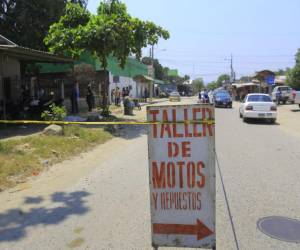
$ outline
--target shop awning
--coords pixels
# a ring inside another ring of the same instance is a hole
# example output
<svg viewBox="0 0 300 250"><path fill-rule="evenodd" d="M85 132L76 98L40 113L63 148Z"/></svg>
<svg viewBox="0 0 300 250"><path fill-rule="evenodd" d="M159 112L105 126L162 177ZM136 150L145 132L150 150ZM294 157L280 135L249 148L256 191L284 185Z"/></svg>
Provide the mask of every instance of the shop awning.
<svg viewBox="0 0 300 250"><path fill-rule="evenodd" d="M152 78L146 75L137 75L132 79L136 80L139 80L145 82L155 82L155 79Z"/></svg>
<svg viewBox="0 0 300 250"><path fill-rule="evenodd" d="M234 83L231 85L237 87L235 88L240 88L252 86L259 86L259 84L251 82L247 83Z"/></svg>
<svg viewBox="0 0 300 250"><path fill-rule="evenodd" d="M2 54L13 57L21 61L32 62L56 63L72 63L75 61L72 59L67 57L61 56L56 55L51 53L40 51L16 45L0 45L0 54Z"/></svg>

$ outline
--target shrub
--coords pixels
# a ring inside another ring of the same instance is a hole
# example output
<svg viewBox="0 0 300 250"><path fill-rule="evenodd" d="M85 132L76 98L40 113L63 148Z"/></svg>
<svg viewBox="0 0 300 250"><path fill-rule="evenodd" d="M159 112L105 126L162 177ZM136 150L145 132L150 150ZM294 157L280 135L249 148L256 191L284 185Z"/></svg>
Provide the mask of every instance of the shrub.
<svg viewBox="0 0 300 250"><path fill-rule="evenodd" d="M56 104L51 104L53 105L50 105L50 109L43 112L42 111L41 117L43 120L50 121L63 121L67 114L65 107L61 107L54 105Z"/></svg>

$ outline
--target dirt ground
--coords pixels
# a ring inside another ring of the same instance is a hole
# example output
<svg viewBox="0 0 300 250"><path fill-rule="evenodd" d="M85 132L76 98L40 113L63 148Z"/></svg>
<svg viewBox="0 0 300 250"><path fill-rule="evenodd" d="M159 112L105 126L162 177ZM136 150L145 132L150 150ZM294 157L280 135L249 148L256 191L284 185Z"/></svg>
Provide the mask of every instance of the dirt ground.
<svg viewBox="0 0 300 250"><path fill-rule="evenodd" d="M300 137L300 109L298 105L282 105L278 106L278 117L277 121L280 126L279 127L283 130L291 135L298 136Z"/></svg>

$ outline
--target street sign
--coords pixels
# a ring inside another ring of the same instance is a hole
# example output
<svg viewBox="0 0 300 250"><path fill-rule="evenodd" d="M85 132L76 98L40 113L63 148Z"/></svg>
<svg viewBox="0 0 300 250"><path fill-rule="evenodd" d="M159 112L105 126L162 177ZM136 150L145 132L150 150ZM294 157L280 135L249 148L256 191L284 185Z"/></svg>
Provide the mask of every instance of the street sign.
<svg viewBox="0 0 300 250"><path fill-rule="evenodd" d="M271 75L269 75L265 77L265 80L268 85L275 85L275 76Z"/></svg>
<svg viewBox="0 0 300 250"><path fill-rule="evenodd" d="M214 110L213 105L207 104L190 105L147 106L147 120L154 123L149 125L148 138L149 162L150 193L151 216L152 234L152 243L154 247L164 246L206 248L215 248L215 143Z"/></svg>

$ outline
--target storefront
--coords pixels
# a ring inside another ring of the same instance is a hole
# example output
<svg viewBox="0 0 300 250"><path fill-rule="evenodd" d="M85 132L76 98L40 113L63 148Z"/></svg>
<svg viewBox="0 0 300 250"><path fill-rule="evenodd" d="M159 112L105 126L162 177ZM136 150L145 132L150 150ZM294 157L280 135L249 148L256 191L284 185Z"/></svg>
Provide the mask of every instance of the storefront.
<svg viewBox="0 0 300 250"><path fill-rule="evenodd" d="M23 104L25 96L31 104L31 102L37 103L37 101L48 94L52 94L51 92L47 93L38 80L37 76L38 74L33 67L29 74L27 67L29 65L33 65L38 62L44 63L70 64L73 68L73 59L62 57L53 54L22 47L17 45L0 35L0 115L1 119L15 118L17 108Z"/></svg>

